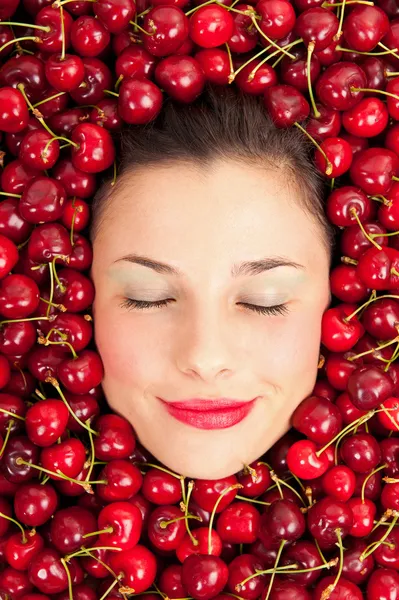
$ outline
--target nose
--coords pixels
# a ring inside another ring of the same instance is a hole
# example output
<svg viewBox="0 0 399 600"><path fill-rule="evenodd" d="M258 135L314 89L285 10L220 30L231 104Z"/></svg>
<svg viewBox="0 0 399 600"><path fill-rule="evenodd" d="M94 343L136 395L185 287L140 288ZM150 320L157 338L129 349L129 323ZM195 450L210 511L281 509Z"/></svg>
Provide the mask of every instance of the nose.
<svg viewBox="0 0 399 600"><path fill-rule="evenodd" d="M201 311L202 314L190 315L176 338L177 357L176 364L180 371L188 375L194 376L205 381L211 382L220 377L224 378L235 372L234 346L232 336L232 327L227 318L223 318L219 311L210 309Z"/></svg>

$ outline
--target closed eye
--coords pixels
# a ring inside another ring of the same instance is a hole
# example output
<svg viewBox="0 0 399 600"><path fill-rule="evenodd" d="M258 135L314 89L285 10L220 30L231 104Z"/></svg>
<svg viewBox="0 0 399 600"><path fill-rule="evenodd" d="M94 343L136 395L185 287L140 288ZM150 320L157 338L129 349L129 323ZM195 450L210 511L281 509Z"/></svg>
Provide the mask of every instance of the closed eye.
<svg viewBox="0 0 399 600"><path fill-rule="evenodd" d="M129 298L125 298L120 306L129 310L134 309L143 310L153 308L159 308L175 301L172 299L166 299L158 301L142 301ZM286 304L282 304L266 307L242 302L237 305L242 305L250 310L259 314L272 316L285 315L289 312L289 310Z"/></svg>

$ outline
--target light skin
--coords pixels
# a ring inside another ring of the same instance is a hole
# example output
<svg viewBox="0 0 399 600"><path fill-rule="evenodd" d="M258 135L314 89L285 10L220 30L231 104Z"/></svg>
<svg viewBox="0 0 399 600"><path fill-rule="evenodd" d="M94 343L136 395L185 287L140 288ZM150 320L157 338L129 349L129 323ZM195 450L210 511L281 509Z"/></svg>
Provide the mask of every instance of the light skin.
<svg viewBox="0 0 399 600"><path fill-rule="evenodd" d="M95 338L105 369L103 388L110 407L130 421L141 443L168 468L191 478L214 479L229 476L260 457L289 429L292 411L312 391L317 374L322 314L329 305L329 253L324 242L321 226L304 210L298 189L289 183L286 173L223 158L204 168L175 163L127 173L112 194L93 246L92 276L96 290L94 305ZM249 415L240 423L225 429L203 430L178 421L170 415L158 397L170 402L194 398L226 397L244 400L259 397ZM148 257L177 269L181 274L162 273L123 258L132 254ZM267 258L268 269L258 273L232 276L233 265ZM141 309L126 305L126 298L153 302L172 299L164 306ZM283 314L259 314L241 303L267 307L284 305Z"/></svg>

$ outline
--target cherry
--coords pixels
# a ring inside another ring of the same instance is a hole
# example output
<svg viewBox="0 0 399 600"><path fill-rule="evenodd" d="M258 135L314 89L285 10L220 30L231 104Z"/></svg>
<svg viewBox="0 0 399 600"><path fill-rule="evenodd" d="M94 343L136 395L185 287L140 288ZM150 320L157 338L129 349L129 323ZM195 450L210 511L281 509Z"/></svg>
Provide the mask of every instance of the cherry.
<svg viewBox="0 0 399 600"><path fill-rule="evenodd" d="M342 111L350 109L354 106L362 99L364 92L360 91L355 91L351 88L364 88L367 83L366 75L362 69L357 65L351 62L342 61L328 67L320 76L316 85L316 93L321 102L326 106L333 109Z"/></svg>
<svg viewBox="0 0 399 600"><path fill-rule="evenodd" d="M323 314L322 321L321 341L328 349L337 352L344 352L350 350L362 336L364 332L363 326L354 315L349 321L348 317L352 315L355 309L355 305L341 304L339 306L329 309Z"/></svg>
<svg viewBox="0 0 399 600"><path fill-rule="evenodd" d="M379 367L372 365L358 368L349 376L348 383L348 393L351 400L354 405L361 410L371 410L377 407L393 394L394 384L389 374L383 371Z"/></svg>
<svg viewBox="0 0 399 600"><path fill-rule="evenodd" d="M295 33L302 38L307 46L313 42L315 51L321 51L328 47L333 41L334 37L337 33L339 25L338 19L334 13L321 7L311 7L301 13L297 18L295 24Z"/></svg>
<svg viewBox="0 0 399 600"><path fill-rule="evenodd" d="M20 145L19 156L20 160L28 167L34 169L42 170L53 167L59 157L59 143L45 130L38 129L27 133L22 140Z"/></svg>
<svg viewBox="0 0 399 600"><path fill-rule="evenodd" d="M387 33L389 28L389 19L383 10L377 6L372 6L360 5L354 7L352 11L349 13L344 21L343 31L345 40L349 47L360 52L368 52L372 51Z"/></svg>
<svg viewBox="0 0 399 600"><path fill-rule="evenodd" d="M370 534L373 528L375 515L377 510L374 502L367 498L354 497L349 499L348 505L352 512L353 516L353 524L349 532L350 535L356 538L363 538Z"/></svg>
<svg viewBox="0 0 399 600"><path fill-rule="evenodd" d="M147 590L153 583L155 579L157 567L156 559L151 551L141 544L137 544L134 548L126 551L116 552L109 553L109 565L117 575L121 574L121 580L123 585L134 589L136 593L141 593Z"/></svg>
<svg viewBox="0 0 399 600"><path fill-rule="evenodd" d="M78 17L73 23L71 30L71 44L76 53L81 57L96 57L99 55L106 49L110 42L110 34L101 20L88 15Z"/></svg>
<svg viewBox="0 0 399 600"><path fill-rule="evenodd" d="M293 542L300 538L303 534L306 527L305 518L296 504L287 499L280 499L272 502L266 509L261 518L259 536L263 543L267 543L269 535L273 542Z"/></svg>
<svg viewBox="0 0 399 600"><path fill-rule="evenodd" d="M74 20L67 11L63 11L62 18L60 10L50 7L45 7L40 10L35 19L35 24L40 26L49 28L49 31L38 31L37 33L40 39L40 49L46 52L53 53L61 52L63 47L64 42L67 49L70 43L71 29Z"/></svg>
<svg viewBox="0 0 399 600"><path fill-rule="evenodd" d="M230 50L235 53L242 53L249 52L254 49L257 44L258 38L258 31L253 27L251 27L252 23L251 17L242 13L253 10L251 4L240 3L235 5L236 11L244 11L241 13L233 13L234 27L233 33L228 42Z"/></svg>
<svg viewBox="0 0 399 600"><path fill-rule="evenodd" d="M185 591L184 587L182 583L182 567L179 565L170 565L165 567L160 576L159 581L159 589L165 594L169 597L184 597Z"/></svg>
<svg viewBox="0 0 399 600"><path fill-rule="evenodd" d="M94 175L82 171L76 168L71 161L67 159L64 159L59 161L52 171L54 178L60 181L64 188L68 196L74 197L75 196L84 199L88 198L93 195L96 188L96 184Z"/></svg>
<svg viewBox="0 0 399 600"><path fill-rule="evenodd" d="M397 460L399 456L399 439L392 437L380 440L381 459L382 463L386 465L384 471L388 476L392 477L396 477L399 472L399 464Z"/></svg>
<svg viewBox="0 0 399 600"><path fill-rule="evenodd" d="M328 586L335 585L334 590L330 595L330 600L338 600L341 598L349 598L352 600L360 600L364 597L359 587L344 577L342 575L336 583L336 576L332 575L331 576L323 577L316 585L313 595L312 600L323 600L329 592L330 587Z"/></svg>
<svg viewBox="0 0 399 600"><path fill-rule="evenodd" d="M8 86L15 88L22 83L27 96L31 102L35 102L39 101L44 89L46 88L46 81L43 61L33 55L23 54L10 58L0 69L0 83L1 87Z"/></svg>
<svg viewBox="0 0 399 600"><path fill-rule="evenodd" d="M70 408L70 413L74 414L80 421L84 423L88 420L92 420L97 417L98 417L100 410L99 404L95 398L89 394L85 395L74 395L66 391L65 396ZM77 433L81 432L83 428L74 417L70 414L67 426L69 430Z"/></svg>
<svg viewBox="0 0 399 600"><path fill-rule="evenodd" d="M101 127L110 130L120 130L122 126L122 120L119 115L118 110L118 101L112 98L107 100L107 98L100 101L92 111L90 115L90 121Z"/></svg>
<svg viewBox="0 0 399 600"><path fill-rule="evenodd" d="M156 63L156 58L145 49L137 45L129 45L119 54L115 64L115 72L118 78L122 76L124 77L141 78L151 78L153 75Z"/></svg>
<svg viewBox="0 0 399 600"><path fill-rule="evenodd" d="M51 446L61 435L65 430L68 420L68 409L63 401L54 399L47 399L38 402L28 409L25 419L27 433L31 441L37 445L43 447Z"/></svg>
<svg viewBox="0 0 399 600"><path fill-rule="evenodd" d="M1 107L0 112L0 129L5 132L16 133L23 131L27 127L29 119L29 114L27 105L20 91L11 87L4 87L0 89L0 103Z"/></svg>
<svg viewBox="0 0 399 600"><path fill-rule="evenodd" d="M295 12L291 4L286 0L274 0L273 2L269 2L266 0L259 0L256 5L256 13L260 15L261 18L259 24L260 28L268 38L275 40L279 40L286 37L294 29L295 21ZM261 38L262 43L266 46L266 40Z"/></svg>
<svg viewBox="0 0 399 600"><path fill-rule="evenodd" d="M322 476L327 470L329 466L328 458L325 452L321 453L319 457L316 453L318 449L315 443L309 440L302 440L294 443L290 448L287 454L287 464L290 471L300 478L309 479L313 479Z"/></svg>
<svg viewBox="0 0 399 600"><path fill-rule="evenodd" d="M62 563L60 554L54 549L46 548L35 556L30 565L28 571L29 579L36 588L45 593L52 594L61 592L68 588L68 582L67 573Z"/></svg>
<svg viewBox="0 0 399 600"><path fill-rule="evenodd" d="M377 528L371 536L371 540L376 542L377 545L373 553L373 556L378 564L384 567L391 567L397 570L399 563L399 557L398 552L399 542L398 533L394 528L387 536L385 531L384 541L386 544L379 543L383 535L382 528Z"/></svg>
<svg viewBox="0 0 399 600"><path fill-rule="evenodd" d="M366 433L359 433L343 439L340 449L340 455L342 459L353 472L360 473L367 473L371 471L379 464L381 457L381 452L377 441L375 437Z"/></svg>
<svg viewBox="0 0 399 600"><path fill-rule="evenodd" d="M375 57L365 57L365 59L361 61L361 66L365 73L367 77L367 88L370 88L374 90L381 90L385 89L387 82L386 71L386 67L382 61ZM367 92L368 95L371 92Z"/></svg>
<svg viewBox="0 0 399 600"><path fill-rule="evenodd" d="M75 438L71 438L42 449L40 457L41 465L47 470L55 472L58 470L64 475L71 478L77 477L82 470L86 460L86 453L85 448L82 442ZM59 480L62 478L54 475L49 475L50 479Z"/></svg>
<svg viewBox="0 0 399 600"><path fill-rule="evenodd" d="M258 510L245 501L236 501L221 512L217 521L217 530L223 542L229 542L237 544L245 543L248 544L255 542L257 537L260 523L260 515Z"/></svg>
<svg viewBox="0 0 399 600"><path fill-rule="evenodd" d="M208 554L216 556L221 556L223 548L223 543L219 535L215 529L209 530L209 527L200 527L193 529L190 536L187 532L185 535L180 544L176 550L176 556L181 563L184 563L187 557L193 554ZM192 528L197 521L190 519L190 527ZM195 513L192 509L192 505L190 502L190 514ZM209 544L209 531L211 531L211 535L210 546Z"/></svg>
<svg viewBox="0 0 399 600"><path fill-rule="evenodd" d="M314 52L318 59L321 65L327 67L340 61L343 53L337 48L338 44L338 40L336 40L331 43L325 48L321 50Z"/></svg>
<svg viewBox="0 0 399 600"><path fill-rule="evenodd" d="M256 461L242 470L237 475L237 480L243 487L240 494L250 498L256 497L266 492L272 482L269 469L262 461Z"/></svg>
<svg viewBox="0 0 399 600"><path fill-rule="evenodd" d="M399 303L395 300L388 298L383 298L366 307L362 315L362 322L367 332L378 339L385 340L389 340L397 335L396 323L399 322Z"/></svg>
<svg viewBox="0 0 399 600"><path fill-rule="evenodd" d="M12 198L7 198L7 199L0 201L0 234L17 244L19 244L27 240L33 228L33 226L20 216L18 208L19 206L19 200Z"/></svg>
<svg viewBox="0 0 399 600"><path fill-rule="evenodd" d="M64 509L58 510L51 521L50 532L53 546L60 552L64 554L73 552L86 542L84 536L97 528L97 523L96 519L89 510L76 506L71 506Z"/></svg>
<svg viewBox="0 0 399 600"><path fill-rule="evenodd" d="M332 404L329 400L314 396L310 396L303 401L295 410L291 418L291 422L294 427L313 441L321 445L326 444L332 440L340 431L342 427L342 417L337 407Z"/></svg>
<svg viewBox="0 0 399 600"><path fill-rule="evenodd" d="M388 192L392 184L392 177L397 175L399 164L399 159L392 151L387 149L374 147L357 153L353 158L350 171L350 175L354 183L361 188L367 194L374 195L381 194L383 195Z"/></svg>
<svg viewBox="0 0 399 600"><path fill-rule="evenodd" d="M299 121L306 119L310 111L310 107L307 101L301 92L292 86L278 84L267 88L265 91L264 98L265 105L275 124L278 128L288 127Z"/></svg>
<svg viewBox="0 0 399 600"><path fill-rule="evenodd" d="M376 599L383 600L389 600L393 594L399 594L399 575L396 570L388 568L377 568L371 575L367 584L367 596L372 600Z"/></svg>
<svg viewBox="0 0 399 600"><path fill-rule="evenodd" d="M131 0L97 0L93 8L95 14L98 18L103 23L107 30L113 34L117 34L125 30L134 16L136 11L135 3Z"/></svg>
<svg viewBox="0 0 399 600"><path fill-rule="evenodd" d="M137 494L142 487L143 477L138 467L125 460L113 460L106 465L99 474L98 478L107 482L106 484L98 484L96 487L96 492L101 499L107 502L121 501L128 500Z"/></svg>
<svg viewBox="0 0 399 600"><path fill-rule="evenodd" d="M37 309L39 302L39 289L36 283L27 276L18 274L12 274L3 278L0 283L0 313L7 319L22 319L29 316Z"/></svg>
<svg viewBox="0 0 399 600"><path fill-rule="evenodd" d="M194 57L187 56L170 56L161 60L156 67L155 72L155 80L171 97L176 99L180 102L189 103L193 102L198 95L202 92L205 84L205 77L199 64Z"/></svg>
<svg viewBox="0 0 399 600"><path fill-rule="evenodd" d="M321 141L327 138L338 136L341 128L341 117L338 111L328 108L319 103L316 103L316 107L320 116L316 117L314 115L310 115L309 119L306 125L306 131L317 141Z"/></svg>
<svg viewBox="0 0 399 600"><path fill-rule="evenodd" d="M95 427L98 433L94 440L95 455L98 460L103 460L107 461L115 459L121 459L128 458L135 449L136 442L132 427L128 421L118 415L112 414L106 414L98 417L95 423Z"/></svg>
<svg viewBox="0 0 399 600"><path fill-rule="evenodd" d="M227 566L220 557L200 554L193 554L184 561L182 569L182 581L190 596L197 600L209 600L218 594L224 589L229 577L229 570Z"/></svg>
<svg viewBox="0 0 399 600"><path fill-rule="evenodd" d="M19 4L19 0L11 0L6 2L1 3L0 12L0 19L2 20L6 20L11 17L15 13L17 9Z"/></svg>
<svg viewBox="0 0 399 600"><path fill-rule="evenodd" d="M158 86L145 78L127 79L123 80L119 90L118 108L120 116L126 123L138 125L147 123L154 119L160 111L162 106L162 93Z"/></svg>
<svg viewBox="0 0 399 600"><path fill-rule="evenodd" d="M72 153L72 163L76 169L89 173L96 173L106 169L113 164L115 156L115 151L111 136L107 130L92 123L83 123L76 126L73 131L71 137L71 141L78 146L73 146Z"/></svg>
<svg viewBox="0 0 399 600"><path fill-rule="evenodd" d="M75 126L85 121L89 120L90 110L80 107L65 110L52 116L48 121L48 124L52 131L58 135L66 137L70 135Z"/></svg>
<svg viewBox="0 0 399 600"><path fill-rule="evenodd" d="M353 516L351 511L346 504L331 497L325 497L320 500L311 506L307 514L307 522L309 531L314 538L325 547L336 543L338 538L337 533L337 529L339 529L340 537L343 538L348 534L353 522Z"/></svg>
<svg viewBox="0 0 399 600"><path fill-rule="evenodd" d="M171 505L164 505L156 508L152 511L149 517L147 528L149 540L155 548L165 551L177 550L186 534L186 528L184 520L181 519L182 515L181 511L178 507Z"/></svg>
<svg viewBox="0 0 399 600"><path fill-rule="evenodd" d="M47 80L52 87L61 92L69 92L77 88L83 81L85 74L85 70L83 61L79 56L68 54L64 56L60 54L52 54L47 60L45 64L45 72Z"/></svg>
<svg viewBox="0 0 399 600"><path fill-rule="evenodd" d="M368 294L368 289L360 279L355 266L342 264L335 267L330 274L330 283L331 293L344 303L352 304L364 300Z"/></svg>
<svg viewBox="0 0 399 600"><path fill-rule="evenodd" d="M363 99L353 107L343 112L342 119L342 123L348 133L360 137L373 137L378 135L384 131L388 123L389 117L387 109L384 103L376 97L368 97Z"/></svg>
<svg viewBox="0 0 399 600"><path fill-rule="evenodd" d="M7 567L0 573L0 588L2 596L2 599L8 600L8 598L25 598L25 595L33 590L33 586L25 572L15 570L11 567Z"/></svg>
<svg viewBox="0 0 399 600"><path fill-rule="evenodd" d="M352 150L348 142L342 138L338 137L334 137L330 138L327 138L320 143L320 149L317 149L315 153L315 163L320 172L332 179L340 176L349 170L352 162Z"/></svg>
<svg viewBox="0 0 399 600"><path fill-rule="evenodd" d="M237 493L237 489L226 490L229 488L237 484L237 478L233 475L227 477L215 480L208 480L196 479L191 496L196 503L202 508L207 511L212 512L219 497L223 494L216 508L216 514L220 513L223 510L233 501Z"/></svg>
<svg viewBox="0 0 399 600"><path fill-rule="evenodd" d="M61 184L56 180L51 178L42 176L34 179L26 186L19 203L19 211L22 217L27 221L35 224L57 220L62 216L66 199L65 191ZM32 132L35 134L40 132Z"/></svg>
<svg viewBox="0 0 399 600"><path fill-rule="evenodd" d="M147 33L142 39L144 49L153 56L160 57L170 55L175 53L188 36L189 32L189 21L183 11L178 7L173 5L169 6L162 5L160 6L155 6L144 16L143 28ZM229 40L230 34L225 41ZM229 14L231 21L233 19Z"/></svg>
<svg viewBox="0 0 399 600"><path fill-rule="evenodd" d="M66 200L64 204L61 220L64 226L69 229L72 229L77 232L84 230L88 225L90 218L90 208L87 202L81 199L74 197Z"/></svg>
<svg viewBox="0 0 399 600"><path fill-rule="evenodd" d="M230 73L230 69L229 60L227 52L218 48L212 48L210 49L202 49L194 55L195 60L198 62L204 73L206 80L218 85L224 85L228 84Z"/></svg>
<svg viewBox="0 0 399 600"><path fill-rule="evenodd" d="M234 558L228 566L228 577L227 586L231 593L237 593L239 588L239 595L246 600L254 600L261 595L265 587L265 575L259 575L250 579L241 585L241 582L248 577L255 575L256 571L262 571L262 564L256 556L246 553L244 553Z"/></svg>
<svg viewBox="0 0 399 600"><path fill-rule="evenodd" d="M5 557L7 562L11 567L20 571L26 571L28 568L34 556L44 548L44 541L41 535L34 530L32 530L26 534L16 533L8 538L5 548Z"/></svg>
<svg viewBox="0 0 399 600"><path fill-rule="evenodd" d="M105 97L104 90L112 87L112 74L108 66L102 61L95 57L84 57L82 60L84 65L85 73L83 81L79 86L71 91L70 95L75 102L80 105L95 104ZM82 196L80 193L76 195Z"/></svg>
<svg viewBox="0 0 399 600"><path fill-rule="evenodd" d="M378 218L381 223L387 230L392 231L396 231L399 224L399 187L398 182L394 181L391 188L387 194L386 199L388 200L387 204L382 204L378 211Z"/></svg>
<svg viewBox="0 0 399 600"><path fill-rule="evenodd" d="M181 498L181 487L179 479L171 474L162 471L156 468L150 468L144 476L141 491L142 495L153 504L160 505L174 504L180 502ZM196 497L194 486L192 497L201 506ZM209 510L206 506L204 510Z"/></svg>
<svg viewBox="0 0 399 600"><path fill-rule="evenodd" d="M14 499L14 511L17 519L25 525L29 527L37 527L43 525L54 513L57 507L58 501L57 495L53 487L48 483L42 484L29 482L21 485L16 491Z"/></svg>
<svg viewBox="0 0 399 600"><path fill-rule="evenodd" d="M236 75L235 80L238 87L247 94L256 95L262 95L268 87L273 86L277 84L277 76L275 71L271 66L266 63L263 66L260 59L254 59Z"/></svg>
<svg viewBox="0 0 399 600"><path fill-rule="evenodd" d="M3 169L0 180L2 189L5 192L11 194L21 194L23 191L25 186L36 176L40 175L40 171L26 166L19 159L11 162Z"/></svg>
<svg viewBox="0 0 399 600"><path fill-rule="evenodd" d="M285 566L293 564L297 564L299 570L304 570L308 572L296 574L294 570L291 575L287 572L284 576L284 585L289 585L287 579L301 585L309 585L315 582L319 576L318 570L310 570L321 565L322 563L320 555L314 543L309 541L297 541L290 545L284 553L280 564ZM274 590L274 582L273 584L272 593Z"/></svg>
<svg viewBox="0 0 399 600"><path fill-rule="evenodd" d="M104 372L102 362L99 355L92 350L85 349L75 358L65 359L57 366L57 374L60 381L69 391L75 394L86 394L94 387L100 384L102 380Z"/></svg>
<svg viewBox="0 0 399 600"><path fill-rule="evenodd" d="M205 5L196 10L190 17L189 26L189 34L194 43L203 48L214 48L222 45L228 42L233 35L235 27L234 20L230 12L221 6L217 5ZM154 54L148 46L147 49Z"/></svg>

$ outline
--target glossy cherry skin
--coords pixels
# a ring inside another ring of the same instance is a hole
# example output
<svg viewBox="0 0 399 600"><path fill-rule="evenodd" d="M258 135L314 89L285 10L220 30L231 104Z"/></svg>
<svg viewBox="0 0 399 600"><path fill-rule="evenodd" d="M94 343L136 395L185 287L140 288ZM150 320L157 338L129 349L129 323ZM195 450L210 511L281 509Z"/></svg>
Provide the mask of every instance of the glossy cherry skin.
<svg viewBox="0 0 399 600"><path fill-rule="evenodd" d="M296 121L300 122L307 118L310 111L310 107L304 96L294 87L286 85L274 85L266 89L264 96L265 106L272 118L276 126L280 128L289 127L293 125Z"/></svg>
<svg viewBox="0 0 399 600"><path fill-rule="evenodd" d="M337 536L336 529L339 528L342 539L347 535L353 523L353 516L351 511L346 504L330 497L325 497L312 506L307 513L307 518L308 528L312 536L325 547L334 544L337 540Z"/></svg>
<svg viewBox="0 0 399 600"><path fill-rule="evenodd" d="M164 89L171 97L176 99L180 102L187 103L191 103L199 96L203 89L205 84L205 77L199 64L193 57L187 56L171 56L165 58L158 63L155 70L155 79L158 85Z"/></svg>
<svg viewBox="0 0 399 600"><path fill-rule="evenodd" d="M247 553L243 553L232 560L228 567L229 575L227 585L230 592L234 593L238 592L236 587L242 581L251 575L255 574L256 570L262 570L262 562L255 556ZM247 600L254 600L261 595L265 587L266 580L266 575L258 575L260 576L254 577L247 582L240 586L239 593Z"/></svg>
<svg viewBox="0 0 399 600"><path fill-rule="evenodd" d="M109 462L101 471L99 475L99 480L105 480L107 484L97 484L96 491L99 497L103 500L107 502L121 501L128 500L137 494L142 487L143 477L138 467L125 460L115 460Z"/></svg>
<svg viewBox="0 0 399 600"><path fill-rule="evenodd" d="M340 598L349 598L352 600L362 600L364 597L359 587L347 579L341 576L330 597L333 600L335 595L336 600ZM331 575L322 578L316 585L313 595L312 600L323 600L327 593L326 589L335 582L335 575Z"/></svg>
<svg viewBox="0 0 399 600"><path fill-rule="evenodd" d="M71 28L73 23L73 20L68 11L63 11L63 27L61 24L61 17L59 9L50 7L45 7L35 16L35 24L38 25L51 28L48 32L42 30L38 32L41 42L39 48L45 52L54 53L62 52L63 42L63 38L65 43L65 47L68 48L70 43Z"/></svg>
<svg viewBox="0 0 399 600"><path fill-rule="evenodd" d="M95 438L94 443L96 459L108 461L114 459L121 459L128 458L135 449L136 441L132 427L128 421L118 415L112 414L102 415L96 420L95 427L99 434Z"/></svg>
<svg viewBox="0 0 399 600"><path fill-rule="evenodd" d="M29 438L37 445L43 447L51 446L61 436L65 429L68 421L68 409L62 400L52 399L47 399L38 402L28 409L26 416L26 427Z"/></svg>
<svg viewBox="0 0 399 600"><path fill-rule="evenodd" d="M329 466L329 459L324 451L319 457L315 454L319 449L314 442L307 440L301 440L293 444L289 450L287 456L287 464L291 472L300 478L309 479L314 479L323 475L327 470Z"/></svg>
<svg viewBox="0 0 399 600"><path fill-rule="evenodd" d="M126 29L136 13L136 6L133 0L99 0L93 7L95 15L99 18L104 25L112 34L116 34Z"/></svg>
<svg viewBox="0 0 399 600"><path fill-rule="evenodd" d="M228 44L231 51L237 54L249 52L254 49L258 41L258 33L256 29L251 27L252 21L250 17L244 14L233 13L234 26L234 30L232 35L228 41ZM252 8L250 4L240 3L234 6L237 10L244 11L251 10Z"/></svg>
<svg viewBox="0 0 399 600"><path fill-rule="evenodd" d="M75 394L86 394L94 387L100 384L102 380L104 372L102 362L98 354L92 350L84 349L77 358L66 359L60 363L57 369L58 378L63 385L71 392Z"/></svg>
<svg viewBox="0 0 399 600"><path fill-rule="evenodd" d="M396 570L388 568L379 568L372 573L367 584L367 595L370 599L375 600L378 598L380 600L390 600L393 594L399 594L399 575Z"/></svg>
<svg viewBox="0 0 399 600"><path fill-rule="evenodd" d="M260 0L256 5L256 13L262 17L259 23L261 30L270 38L274 40L279 40L284 38L294 29L295 21L295 12L291 4L285 0L278 0L272 3L265 0ZM267 45L267 41L263 38L261 38L262 44Z"/></svg>
<svg viewBox="0 0 399 600"><path fill-rule="evenodd" d="M21 533L16 533L9 537L5 547L5 557L9 565L15 569L23 571L27 570L34 556L44 548L44 540L41 535L34 530L33 530L25 534L26 542L23 541Z"/></svg>
<svg viewBox="0 0 399 600"><path fill-rule="evenodd" d="M26 166L21 160L16 160L7 164L3 170L1 176L1 185L3 192L14 194L20 194L23 192L25 185L35 177L40 175L40 171Z"/></svg>
<svg viewBox="0 0 399 600"><path fill-rule="evenodd" d="M57 507L58 501L58 497L52 485L48 483L44 484L29 482L20 486L16 492L14 500L14 509L16 517L20 522L29 527L37 527L43 525L54 513Z"/></svg>
<svg viewBox="0 0 399 600"><path fill-rule="evenodd" d="M105 63L96 57L84 57L82 60L84 65L85 73L83 81L84 85L79 86L70 92L72 99L79 105L96 104L97 102L105 97L104 89L110 89L113 80L111 71Z"/></svg>
<svg viewBox="0 0 399 600"><path fill-rule="evenodd" d="M47 177L42 176L32 180L25 189L22 195L19 205L19 210L22 217L29 222L35 224L57 220L62 216L66 199L66 194L64 188L57 180Z"/></svg>
<svg viewBox="0 0 399 600"><path fill-rule="evenodd" d="M73 197L75 196L84 199L88 198L94 194L96 187L95 175L84 172L74 166L72 162L68 159L63 159L58 162L53 169L52 173L53 177L61 182L68 196Z"/></svg>
<svg viewBox="0 0 399 600"><path fill-rule="evenodd" d="M355 185L359 186L367 194L374 195L381 194L383 195L388 192L392 184L392 177L397 175L399 164L399 160L396 154L387 149L374 147L357 153L353 159L350 171L351 178Z"/></svg>
<svg viewBox="0 0 399 600"><path fill-rule="evenodd" d="M142 41L145 50L153 56L160 57L170 55L175 53L188 36L189 30L189 20L181 9L176 6L155 6L144 16L143 29L152 35L143 35Z"/></svg>
<svg viewBox="0 0 399 600"><path fill-rule="evenodd" d="M59 593L68 588L68 581L67 574L60 560L61 556L55 549L46 548L42 550L31 562L28 572L30 581L43 593L54 594Z"/></svg>
<svg viewBox="0 0 399 600"><path fill-rule="evenodd" d="M141 544L138 544L130 550L119 552L112 552L109 556L109 564L116 574L122 573L123 575L121 580L123 585L133 588L137 594L146 591L153 583L155 579L157 567L155 556L151 551Z"/></svg>
<svg viewBox="0 0 399 600"><path fill-rule="evenodd" d="M73 23L71 30L71 44L76 53L81 57L96 57L99 55L106 49L110 42L110 34L103 24L100 20L88 15L78 17Z"/></svg>
<svg viewBox="0 0 399 600"><path fill-rule="evenodd" d="M29 99L33 102L39 101L41 95L46 87L46 81L44 68L44 64L40 59L33 55L21 54L8 59L6 63L1 66L0 73L0 81L1 87L8 86L15 88L22 83L25 91Z"/></svg>
<svg viewBox="0 0 399 600"><path fill-rule="evenodd" d="M348 382L348 392L351 400L356 407L362 410L370 410L377 407L380 404L393 395L394 385L392 378L385 371L373 365L357 368L350 376Z"/></svg>
<svg viewBox="0 0 399 600"><path fill-rule="evenodd" d="M359 433L344 439L340 448L340 455L342 459L353 472L360 473L366 473L370 472L379 464L381 457L380 449L377 441L372 435L365 433Z"/></svg>
<svg viewBox="0 0 399 600"><path fill-rule="evenodd" d="M60 54L54 54L49 57L45 64L45 72L47 80L52 87L61 92L69 92L77 88L83 81L85 73L84 63L80 57L75 55L66 55L63 59Z"/></svg>
<svg viewBox="0 0 399 600"><path fill-rule="evenodd" d="M97 521L95 517L89 510L76 506L71 506L64 509L58 510L51 521L50 532L52 543L62 554L67 554L76 550L85 543L84 535L96 530L97 525Z"/></svg>
<svg viewBox="0 0 399 600"><path fill-rule="evenodd" d="M137 79L126 79L122 81L119 92L118 106L119 114L126 123L135 125L148 123L157 117L162 107L162 93L159 87L152 82L145 78Z"/></svg>
<svg viewBox="0 0 399 600"><path fill-rule="evenodd" d="M227 43L234 33L234 20L230 12L221 6L215 5L208 5L199 8L191 15L189 23L189 34L194 43L203 48L213 48Z"/></svg>
<svg viewBox="0 0 399 600"><path fill-rule="evenodd" d="M254 59L236 75L235 80L236 83L239 88L246 93L252 95L262 95L267 88L277 84L277 75L274 69L267 63L261 64L261 59ZM258 69L258 65L261 65Z"/></svg>
<svg viewBox="0 0 399 600"><path fill-rule="evenodd" d="M388 32L389 26L389 19L383 10L377 6L371 6L361 5L355 7L347 16L343 28L344 37L349 47L361 52L371 52Z"/></svg>
<svg viewBox="0 0 399 600"><path fill-rule="evenodd" d="M42 466L50 471L56 472L59 471L64 475L68 477L75 478L83 469L86 459L85 447L79 439L74 438L70 438L45 448L41 452L40 459ZM55 475L49 475L50 479L59 480L62 478Z"/></svg>
<svg viewBox="0 0 399 600"><path fill-rule="evenodd" d="M367 83L366 76L363 70L357 64L350 62L342 61L328 67L322 74L317 81L316 90L317 96L324 105L330 108L341 111L350 109L354 106L362 99L364 92L357 91L353 91L351 87L364 88Z"/></svg>
<svg viewBox="0 0 399 600"><path fill-rule="evenodd" d="M348 110L344 111L342 118L342 123L348 133L356 136L369 138L376 136L383 132L388 124L389 116L386 106L380 99L373 97L365 97L357 105Z"/></svg>
<svg viewBox="0 0 399 600"><path fill-rule="evenodd" d="M307 46L313 41L315 51L320 51L328 47L332 42L334 37L338 30L339 22L335 14L332 12L320 7L313 7L302 12L298 17L295 24L295 33L304 40Z"/></svg>
<svg viewBox="0 0 399 600"><path fill-rule="evenodd" d="M74 128L72 135L70 140L79 146L73 147L72 154L72 162L76 169L89 173L96 173L104 170L113 164L115 156L115 151L111 136L107 130L92 123L83 123Z"/></svg>
<svg viewBox="0 0 399 600"><path fill-rule="evenodd" d="M320 147L328 158L330 164L328 165L323 153L318 148L315 153L315 163L320 172L329 178L335 178L340 176L349 170L352 162L352 150L350 144L342 138L338 137L333 137L331 138L327 138L320 143Z"/></svg>
<svg viewBox="0 0 399 600"><path fill-rule="evenodd" d="M28 108L21 92L17 89L10 87L3 87L0 91L0 103L1 107L0 114L0 130L4 132L17 133L22 131L28 126L29 116Z"/></svg>

